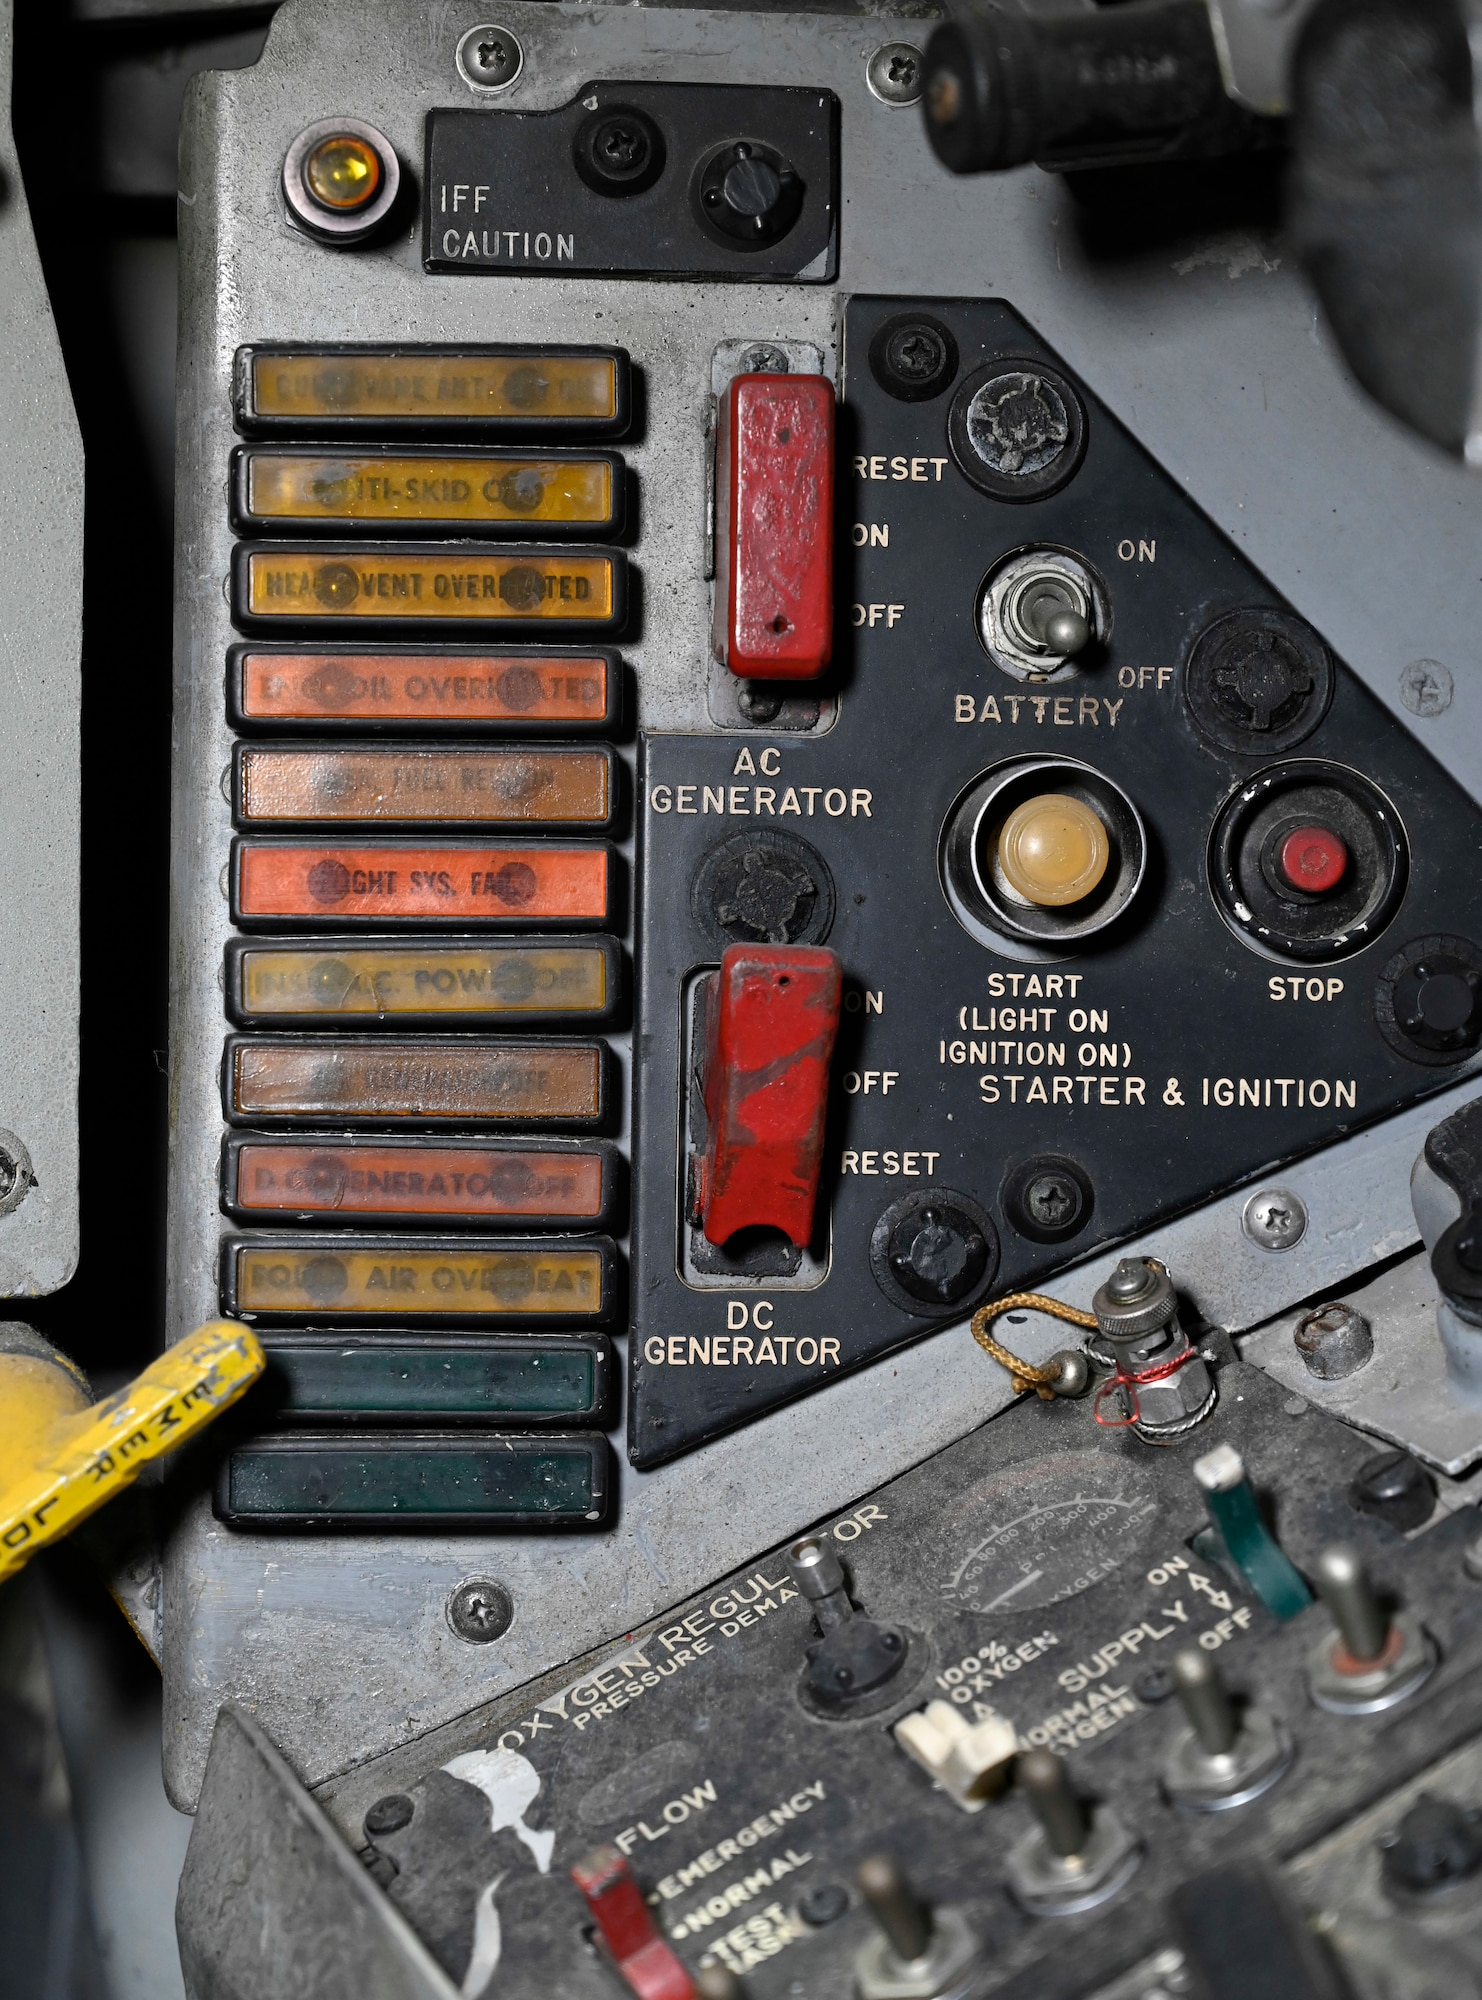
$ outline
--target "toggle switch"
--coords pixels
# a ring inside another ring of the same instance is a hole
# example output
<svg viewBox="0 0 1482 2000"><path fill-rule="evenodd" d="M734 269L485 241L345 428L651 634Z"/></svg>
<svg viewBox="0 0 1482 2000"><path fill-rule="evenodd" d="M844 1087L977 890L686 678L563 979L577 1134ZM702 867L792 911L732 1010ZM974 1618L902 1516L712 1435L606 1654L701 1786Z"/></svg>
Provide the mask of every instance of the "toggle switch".
<svg viewBox="0 0 1482 2000"><path fill-rule="evenodd" d="M850 1599L844 1568L828 1542L809 1536L793 1544L787 1551L787 1563L794 1582L811 1607L819 1636L808 1645L803 1687L812 1705L830 1716L856 1711L894 1680L906 1663L910 1652L909 1635L899 1627L883 1624L860 1613Z"/></svg>
<svg viewBox="0 0 1482 2000"><path fill-rule="evenodd" d="M835 396L831 382L817 375L739 374L719 402L715 468L716 570L712 643L717 658L737 676L775 681L812 679L821 674L831 658L833 611L833 507Z"/></svg>
<svg viewBox="0 0 1482 2000"><path fill-rule="evenodd" d="M963 1991L967 1974L978 1952L977 1941L962 1915L951 1907L930 1908L917 1895L894 1859L879 1853L861 1862L855 1880L878 1928L856 1955L854 1987L860 2000L933 2000Z"/></svg>
<svg viewBox="0 0 1482 2000"><path fill-rule="evenodd" d="M1332 1621L1332 1628L1309 1653L1307 1667L1309 1690L1316 1705L1336 1714L1371 1714L1390 1708L1414 1693L1433 1673L1437 1657L1434 1643L1409 1610L1392 1611L1380 1601L1355 1549L1334 1543L1323 1550L1317 1562L1317 1584Z"/></svg>
<svg viewBox="0 0 1482 2000"><path fill-rule="evenodd" d="M841 1008L841 966L835 953L821 948L739 943L728 948L706 991L703 1078L707 1139L698 1174L698 1209L707 1241L722 1246L740 1230L760 1226L777 1229L801 1249L811 1241L823 1146L829 1070Z"/></svg>
<svg viewBox="0 0 1482 2000"><path fill-rule="evenodd" d="M596 1925L598 1946L613 1963L629 1989L641 2000L696 2000L696 1989L686 1969L657 1930L650 1911L626 1858L614 1847L600 1847L573 1865L570 1875L583 1896Z"/></svg>
<svg viewBox="0 0 1482 2000"><path fill-rule="evenodd" d="M1262 1795L1283 1776L1292 1759L1292 1743L1281 1721L1253 1703L1237 1711L1210 1656L1196 1647L1179 1651L1173 1662L1173 1676L1185 1719L1171 1740L1163 1767L1163 1788L1172 1803L1190 1812L1214 1812L1243 1805Z"/></svg>
<svg viewBox="0 0 1482 2000"><path fill-rule="evenodd" d="M1108 1806L1087 1804L1074 1790L1063 1759L1051 1751L1035 1748L1018 1759L1016 1780L1034 1815L1035 1825L1009 1850L1004 1866L1015 1898L1031 1914L1045 1916L1073 1914L1094 1908L1116 1894L1136 1870L1141 1857L1141 1847Z"/></svg>
<svg viewBox="0 0 1482 2000"><path fill-rule="evenodd" d="M1215 1551L1215 1560L1222 1554L1233 1564L1269 1611L1284 1622L1310 1605L1312 1593L1265 1523L1239 1452L1224 1442L1198 1458L1192 1468L1212 1522L1212 1534L1224 1547ZM1203 1554L1203 1535L1195 1538L1195 1549Z"/></svg>

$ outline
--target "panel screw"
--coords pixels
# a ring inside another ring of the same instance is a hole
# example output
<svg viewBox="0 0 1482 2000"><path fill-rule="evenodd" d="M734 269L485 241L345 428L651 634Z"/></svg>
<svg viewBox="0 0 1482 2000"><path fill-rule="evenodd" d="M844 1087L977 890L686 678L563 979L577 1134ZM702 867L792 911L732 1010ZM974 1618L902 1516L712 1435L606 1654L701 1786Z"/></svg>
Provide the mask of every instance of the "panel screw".
<svg viewBox="0 0 1482 2000"><path fill-rule="evenodd" d="M746 719L755 723L765 723L774 720L781 710L783 697L765 684L745 683L739 689L736 697L738 709Z"/></svg>
<svg viewBox="0 0 1482 2000"><path fill-rule="evenodd" d="M869 348L870 366L880 386L896 399L911 402L926 401L943 391L957 374L958 360L957 346L945 324L920 314L902 314L886 320L874 331Z"/></svg>
<svg viewBox="0 0 1482 2000"><path fill-rule="evenodd" d="M803 1922L814 1928L821 1928L836 1921L847 1912L850 1900L847 1889L840 1883L822 1883L804 1891L798 1898L797 1911Z"/></svg>
<svg viewBox="0 0 1482 2000"><path fill-rule="evenodd" d="M14 1133L0 1127L0 1217L17 1209L35 1182L34 1169L27 1148Z"/></svg>
<svg viewBox="0 0 1482 2000"><path fill-rule="evenodd" d="M457 1586L447 1599L446 1612L447 1623L456 1636L470 1643L481 1644L497 1640L508 1630L513 1618L514 1607L509 1593L503 1585L486 1579L468 1579Z"/></svg>
<svg viewBox="0 0 1482 2000"><path fill-rule="evenodd" d="M1024 1205L1031 1217L1043 1226L1058 1229L1073 1220L1081 1205L1080 1190L1068 1176L1051 1171L1037 1176L1025 1191Z"/></svg>
<svg viewBox="0 0 1482 2000"><path fill-rule="evenodd" d="M789 357L784 350L774 345L761 344L748 350L742 364L744 372L786 374L790 372L791 365Z"/></svg>
<svg viewBox="0 0 1482 2000"><path fill-rule="evenodd" d="M1300 1319L1294 1332L1294 1343L1310 1373L1321 1380L1341 1380L1366 1365L1373 1356L1372 1330L1366 1318L1341 1302L1331 1302L1311 1310Z"/></svg>
<svg viewBox="0 0 1482 2000"><path fill-rule="evenodd" d="M400 1830L410 1823L415 1813L414 1801L405 1794L391 1794L375 1802L365 1814L363 1824L366 1837L370 1839Z"/></svg>
<svg viewBox="0 0 1482 2000"><path fill-rule="evenodd" d="M1454 678L1449 668L1442 662L1426 659L1411 662L1403 668L1399 677L1400 696L1406 709L1421 718L1433 718L1448 710L1454 696Z"/></svg>
<svg viewBox="0 0 1482 2000"><path fill-rule="evenodd" d="M866 72L868 87L881 102L891 106L907 106L920 101L923 85L923 65L920 51L907 43L893 42L878 47L868 58Z"/></svg>
<svg viewBox="0 0 1482 2000"><path fill-rule="evenodd" d="M1255 1193L1245 1205L1242 1217L1242 1227L1249 1240L1263 1250L1278 1252L1290 1249L1300 1242L1306 1231L1308 1218L1304 1203L1295 1195L1283 1189L1267 1189Z"/></svg>
<svg viewBox="0 0 1482 2000"><path fill-rule="evenodd" d="M524 68L524 51L518 38L506 28L497 24L481 24L468 31L458 43L456 59L459 72L471 87L481 90L504 90L514 83Z"/></svg>

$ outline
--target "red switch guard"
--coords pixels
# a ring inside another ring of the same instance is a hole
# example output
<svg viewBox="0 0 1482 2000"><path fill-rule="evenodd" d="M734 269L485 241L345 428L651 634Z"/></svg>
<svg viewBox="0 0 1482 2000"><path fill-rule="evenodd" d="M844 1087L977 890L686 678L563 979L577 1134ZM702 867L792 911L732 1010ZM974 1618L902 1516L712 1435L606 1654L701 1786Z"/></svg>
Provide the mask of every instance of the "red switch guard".
<svg viewBox="0 0 1482 2000"><path fill-rule="evenodd" d="M616 1848L602 1847L584 1857L570 1871L599 1929L601 1939L623 1979L640 2000L696 2000L694 1983L668 1944L659 1934L627 1860Z"/></svg>
<svg viewBox="0 0 1482 2000"><path fill-rule="evenodd" d="M706 1238L719 1246L744 1227L766 1225L781 1230L800 1248L810 1242L823 1148L829 1065L838 1028L841 1000L841 963L832 951L810 947L736 944L729 947L706 992L704 1095L709 1137L700 1170L699 1203Z"/></svg>
<svg viewBox="0 0 1482 2000"><path fill-rule="evenodd" d="M819 376L751 374L735 378L721 401L716 452L716 573L713 638L716 655L737 676L776 680L811 679L821 674L831 658L835 399L831 383Z"/></svg>

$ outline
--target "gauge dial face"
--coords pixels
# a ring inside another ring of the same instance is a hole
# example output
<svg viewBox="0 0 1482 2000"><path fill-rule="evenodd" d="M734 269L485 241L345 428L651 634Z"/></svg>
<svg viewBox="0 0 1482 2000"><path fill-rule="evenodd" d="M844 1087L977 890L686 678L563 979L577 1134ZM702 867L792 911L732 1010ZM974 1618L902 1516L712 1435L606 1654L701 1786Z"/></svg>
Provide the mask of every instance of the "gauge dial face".
<svg viewBox="0 0 1482 2000"><path fill-rule="evenodd" d="M954 1508L946 1523L951 1540L963 1551L939 1582L940 1600L981 1615L1003 1617L1046 1608L1082 1593L1118 1570L1148 1546L1158 1526L1159 1505L1155 1491L1138 1477L1135 1468L1089 1451L1037 1461L983 1483Z"/></svg>

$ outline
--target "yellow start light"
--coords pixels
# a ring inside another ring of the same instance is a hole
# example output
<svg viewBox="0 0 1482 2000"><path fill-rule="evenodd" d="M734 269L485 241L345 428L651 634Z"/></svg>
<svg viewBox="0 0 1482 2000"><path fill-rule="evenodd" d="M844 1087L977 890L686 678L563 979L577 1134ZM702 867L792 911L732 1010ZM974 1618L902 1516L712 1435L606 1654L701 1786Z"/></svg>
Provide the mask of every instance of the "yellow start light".
<svg viewBox="0 0 1482 2000"><path fill-rule="evenodd" d="M1045 794L1023 802L1006 819L998 837L997 858L1004 877L1013 892L1038 907L1060 908L1080 902L1099 886L1110 860L1110 844L1105 826L1097 814L1081 800L1064 794Z"/></svg>

